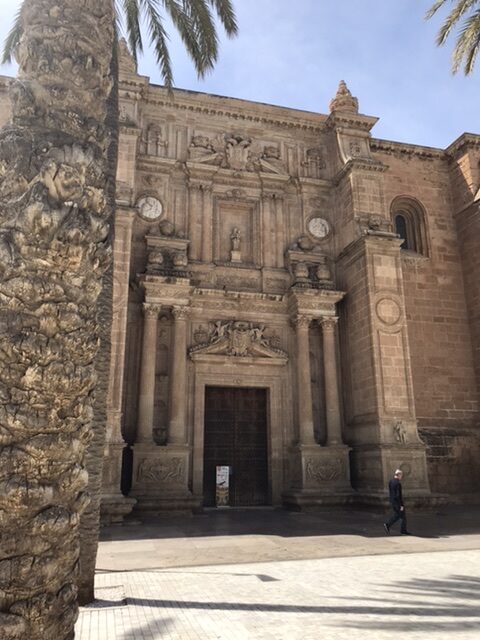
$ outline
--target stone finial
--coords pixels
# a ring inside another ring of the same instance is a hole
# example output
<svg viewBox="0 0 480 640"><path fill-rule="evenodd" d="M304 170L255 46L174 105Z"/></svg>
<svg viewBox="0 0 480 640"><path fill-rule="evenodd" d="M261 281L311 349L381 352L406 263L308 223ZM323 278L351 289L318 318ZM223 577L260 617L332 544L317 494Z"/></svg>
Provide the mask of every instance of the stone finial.
<svg viewBox="0 0 480 640"><path fill-rule="evenodd" d="M137 65L134 58L131 53L128 47L126 40L123 37L119 42L119 47L118 51L119 57L119 70L126 73L130 73L137 74Z"/></svg>
<svg viewBox="0 0 480 640"><path fill-rule="evenodd" d="M337 92L335 96L330 103L330 112L332 113L336 111L341 112L354 113L358 113L358 99L352 95L345 82L346 81L341 80L338 87Z"/></svg>

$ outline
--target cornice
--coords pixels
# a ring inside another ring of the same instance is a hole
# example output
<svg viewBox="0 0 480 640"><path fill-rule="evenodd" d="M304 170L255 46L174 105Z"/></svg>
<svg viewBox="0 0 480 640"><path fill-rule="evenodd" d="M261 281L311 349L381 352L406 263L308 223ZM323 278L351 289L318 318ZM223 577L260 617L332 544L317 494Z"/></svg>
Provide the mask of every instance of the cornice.
<svg viewBox="0 0 480 640"><path fill-rule="evenodd" d="M394 154L413 155L427 159L434 158L445 159L445 153L442 149L418 145L372 138L370 141L370 147L372 151L377 151L389 154Z"/></svg>
<svg viewBox="0 0 480 640"><path fill-rule="evenodd" d="M216 95L179 89L174 89L171 97L165 88L157 85L149 85L143 97L144 103L158 107L190 112L218 118L223 117L232 119L238 122L255 123L277 126L283 128L304 130L316 134L324 132L326 128L327 115L320 114L234 98L217 96Z"/></svg>
<svg viewBox="0 0 480 640"><path fill-rule="evenodd" d="M336 129L343 128L360 130L368 133L378 121L378 117L346 112L340 112L336 111L329 116L326 124L328 129Z"/></svg>
<svg viewBox="0 0 480 640"><path fill-rule="evenodd" d="M453 143L446 148L445 152L450 158L455 159L462 154L467 149L480 147L480 135L475 134L471 133L464 133L456 139Z"/></svg>
<svg viewBox="0 0 480 640"><path fill-rule="evenodd" d="M334 184L338 184L344 177L353 171L362 171L384 173L388 168L388 166L375 160L352 158L345 163L345 164L335 176L333 180Z"/></svg>

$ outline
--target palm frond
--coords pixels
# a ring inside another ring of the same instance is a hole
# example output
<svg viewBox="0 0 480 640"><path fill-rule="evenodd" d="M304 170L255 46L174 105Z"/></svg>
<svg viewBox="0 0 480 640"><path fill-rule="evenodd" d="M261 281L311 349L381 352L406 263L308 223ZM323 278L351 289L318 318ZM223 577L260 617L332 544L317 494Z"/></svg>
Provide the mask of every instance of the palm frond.
<svg viewBox="0 0 480 640"><path fill-rule="evenodd" d="M238 31L238 26L235 14L231 0L209 0L216 11L228 37L233 37L237 35Z"/></svg>
<svg viewBox="0 0 480 640"><path fill-rule="evenodd" d="M141 32L140 17L140 10L138 0L121 0L126 30L126 35L128 39L129 47L136 64L138 60L138 53L143 53L143 44Z"/></svg>
<svg viewBox="0 0 480 640"><path fill-rule="evenodd" d="M210 0L183 0L183 4L186 11L192 20L193 26L200 49L200 58L194 64L199 77L203 77L206 73L212 69L218 57L218 37L213 16L209 6Z"/></svg>
<svg viewBox="0 0 480 640"><path fill-rule="evenodd" d="M437 44L442 45L447 39L451 32L458 24L463 15L473 7L479 0L459 0L445 20L437 36Z"/></svg>
<svg viewBox="0 0 480 640"><path fill-rule="evenodd" d="M446 4L448 0L436 0L436 1L428 10L425 15L425 19L429 19L434 16L437 11Z"/></svg>
<svg viewBox="0 0 480 640"><path fill-rule="evenodd" d="M173 75L171 61L167 43L169 39L164 27L161 15L158 10L158 0L138 0L140 8L144 11L151 44L154 50L157 63L160 69L165 84L170 90L173 85Z"/></svg>
<svg viewBox="0 0 480 640"><path fill-rule="evenodd" d="M11 63L21 38L23 32L23 28L21 20L21 7L15 16L13 24L4 42L2 55L1 64Z"/></svg>
<svg viewBox="0 0 480 640"><path fill-rule="evenodd" d="M466 75L470 74L473 70L480 45L480 9L475 10L480 4L480 0L450 0L454 5L445 19L437 35L436 42L440 46L445 44L454 29L458 28L458 34L452 55L452 72L457 73L462 66ZM447 4L448 0L436 0L427 13L425 18L429 19L437 13L437 11ZM468 18L467 14L473 12Z"/></svg>
<svg viewBox="0 0 480 640"><path fill-rule="evenodd" d="M200 60L201 56L201 52L200 47L193 23L190 17L184 8L183 3L178 0L162 0L163 4L171 19L174 26L176 27L188 53L193 61Z"/></svg>
<svg viewBox="0 0 480 640"><path fill-rule="evenodd" d="M136 63L139 53L143 53L142 25L144 21L165 85L170 88L173 86L173 71L168 46L168 35L164 26L162 8L168 15L178 32L199 76L202 77L215 66L218 56L218 37L214 14L215 12L228 37L234 37L238 31L232 0L115 0L115 19L118 33L123 32L128 41L129 48ZM21 11L19 11L4 44L3 63L11 61L22 35Z"/></svg>
<svg viewBox="0 0 480 640"><path fill-rule="evenodd" d="M473 70L478 53L480 49L480 9L466 20L459 32L452 57L452 69L455 74L458 71L464 62L464 71L465 75L469 75Z"/></svg>

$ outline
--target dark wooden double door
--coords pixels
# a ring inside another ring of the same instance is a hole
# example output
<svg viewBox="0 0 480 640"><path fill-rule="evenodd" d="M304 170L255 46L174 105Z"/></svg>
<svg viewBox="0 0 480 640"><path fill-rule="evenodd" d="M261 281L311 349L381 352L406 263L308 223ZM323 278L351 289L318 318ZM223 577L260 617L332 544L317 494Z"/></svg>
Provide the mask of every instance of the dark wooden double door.
<svg viewBox="0 0 480 640"><path fill-rule="evenodd" d="M205 391L204 471L204 506L215 506L216 465L226 465L232 468L230 479L230 506L255 506L269 504L267 425L267 390L258 388L207 387Z"/></svg>

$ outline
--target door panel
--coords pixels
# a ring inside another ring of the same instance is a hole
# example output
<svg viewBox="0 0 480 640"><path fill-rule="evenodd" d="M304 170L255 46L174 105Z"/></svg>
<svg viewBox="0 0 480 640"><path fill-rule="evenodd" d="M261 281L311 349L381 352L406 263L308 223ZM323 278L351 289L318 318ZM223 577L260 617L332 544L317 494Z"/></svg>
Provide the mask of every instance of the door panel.
<svg viewBox="0 0 480 640"><path fill-rule="evenodd" d="M251 388L207 387L205 391L204 479L204 506L215 506L215 473L217 465L229 465L233 472L230 478L230 506L250 506L268 504L267 401L267 391L263 389Z"/></svg>

